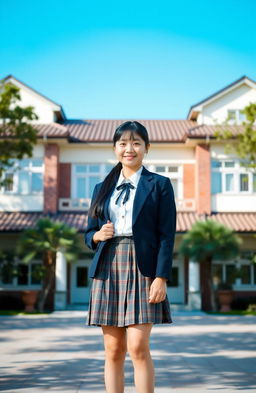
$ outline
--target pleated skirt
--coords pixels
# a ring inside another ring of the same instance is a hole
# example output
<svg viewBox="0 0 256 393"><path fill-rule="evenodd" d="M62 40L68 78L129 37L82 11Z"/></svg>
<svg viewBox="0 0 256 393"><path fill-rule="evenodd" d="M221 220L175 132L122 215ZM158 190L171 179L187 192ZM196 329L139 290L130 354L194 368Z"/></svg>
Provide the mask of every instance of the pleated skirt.
<svg viewBox="0 0 256 393"><path fill-rule="evenodd" d="M134 240L132 236L118 236L109 239L104 247L97 267L95 276L92 280L88 312L86 320L86 325L94 325L98 326L105 325L124 327L133 324L154 323L152 324L172 323L170 307L168 296L160 303L149 303L149 291L153 278L142 275L138 267L136 260Z"/></svg>

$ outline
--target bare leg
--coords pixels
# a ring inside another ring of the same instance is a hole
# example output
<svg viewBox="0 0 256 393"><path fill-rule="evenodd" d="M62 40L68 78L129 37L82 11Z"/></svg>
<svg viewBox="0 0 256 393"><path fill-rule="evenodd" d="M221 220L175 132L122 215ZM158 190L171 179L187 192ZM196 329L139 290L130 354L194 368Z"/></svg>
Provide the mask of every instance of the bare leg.
<svg viewBox="0 0 256 393"><path fill-rule="evenodd" d="M149 347L149 341L151 330L153 325L152 323L143 324L129 325L127 331L127 341L128 351L131 357L133 363L134 369L134 379L137 393L153 393L154 391L155 378L153 361L152 360Z"/></svg>
<svg viewBox="0 0 256 393"><path fill-rule="evenodd" d="M126 328L113 326L101 325L103 332L104 336L105 358L105 371L104 369L105 384L107 393L124 393L124 363L127 350L126 341Z"/></svg>

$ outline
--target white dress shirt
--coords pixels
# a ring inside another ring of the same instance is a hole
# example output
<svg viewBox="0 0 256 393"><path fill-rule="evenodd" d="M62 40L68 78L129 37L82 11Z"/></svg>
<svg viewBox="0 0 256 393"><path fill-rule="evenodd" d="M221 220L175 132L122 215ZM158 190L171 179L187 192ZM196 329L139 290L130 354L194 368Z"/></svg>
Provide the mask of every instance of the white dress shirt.
<svg viewBox="0 0 256 393"><path fill-rule="evenodd" d="M133 235L132 228L132 217L133 205L135 194L140 177L143 169L143 164L135 173L128 178L123 177L122 169L120 172L119 178L110 199L108 211L111 222L114 224L114 237L119 236L129 236ZM130 195L128 200L123 205L123 200L125 196L125 191L119 199L117 205L115 202L122 190L117 190L116 187L125 182L130 182L135 188L130 190Z"/></svg>

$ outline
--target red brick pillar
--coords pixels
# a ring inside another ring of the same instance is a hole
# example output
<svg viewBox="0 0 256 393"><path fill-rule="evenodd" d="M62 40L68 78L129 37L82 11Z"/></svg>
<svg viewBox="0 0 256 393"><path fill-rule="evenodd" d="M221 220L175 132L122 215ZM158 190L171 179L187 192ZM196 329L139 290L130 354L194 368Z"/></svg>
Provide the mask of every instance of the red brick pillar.
<svg viewBox="0 0 256 393"><path fill-rule="evenodd" d="M210 171L210 150L208 145L200 144L196 146L195 156L196 158L196 205L197 213L202 214L206 213L207 214L211 214L211 187L210 180L211 182Z"/></svg>
<svg viewBox="0 0 256 393"><path fill-rule="evenodd" d="M59 178L58 174L59 160L59 146L56 144L46 144L45 146L44 167L45 165L44 180L44 213L56 213L58 209L58 188Z"/></svg>

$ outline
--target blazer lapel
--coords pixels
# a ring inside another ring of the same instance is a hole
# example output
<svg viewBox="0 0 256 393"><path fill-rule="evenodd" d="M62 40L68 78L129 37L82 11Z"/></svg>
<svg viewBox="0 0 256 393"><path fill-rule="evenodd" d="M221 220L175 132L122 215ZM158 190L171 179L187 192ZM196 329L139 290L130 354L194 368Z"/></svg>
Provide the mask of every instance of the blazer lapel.
<svg viewBox="0 0 256 393"><path fill-rule="evenodd" d="M151 191L153 187L154 183L154 182L151 181L153 178L152 174L144 167L143 167L136 191L134 200L132 218L132 225L133 227L139 214L148 195Z"/></svg>
<svg viewBox="0 0 256 393"><path fill-rule="evenodd" d="M154 178L153 177L150 171L148 171L143 165L143 168L137 187L135 194L133 209L132 218L132 226L133 226L137 218L139 213L142 208L145 201L148 195L151 191L154 184L154 182L150 181ZM104 208L104 215L106 218L106 220L110 220L108 210L110 199L115 187L115 185L114 185L105 201Z"/></svg>

